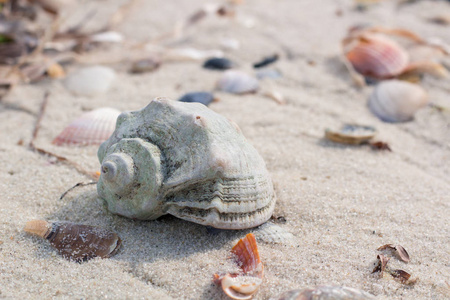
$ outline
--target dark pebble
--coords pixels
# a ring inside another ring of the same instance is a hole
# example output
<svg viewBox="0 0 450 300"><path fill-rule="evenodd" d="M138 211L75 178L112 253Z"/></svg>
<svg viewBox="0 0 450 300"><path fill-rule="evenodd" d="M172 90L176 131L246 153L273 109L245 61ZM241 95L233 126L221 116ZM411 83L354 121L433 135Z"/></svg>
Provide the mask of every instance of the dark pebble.
<svg viewBox="0 0 450 300"><path fill-rule="evenodd" d="M259 62L254 64L253 67L256 68L260 68L266 66L275 62L279 59L279 55L277 54L274 55L269 57L264 58L263 60Z"/></svg>
<svg viewBox="0 0 450 300"><path fill-rule="evenodd" d="M224 58L213 58L206 60L205 63L204 62L203 67L207 69L218 70L226 70L232 68L234 65L234 63L228 59Z"/></svg>
<svg viewBox="0 0 450 300"><path fill-rule="evenodd" d="M208 92L192 92L186 94L179 99L180 102L196 102L201 103L207 106L215 99L213 94Z"/></svg>

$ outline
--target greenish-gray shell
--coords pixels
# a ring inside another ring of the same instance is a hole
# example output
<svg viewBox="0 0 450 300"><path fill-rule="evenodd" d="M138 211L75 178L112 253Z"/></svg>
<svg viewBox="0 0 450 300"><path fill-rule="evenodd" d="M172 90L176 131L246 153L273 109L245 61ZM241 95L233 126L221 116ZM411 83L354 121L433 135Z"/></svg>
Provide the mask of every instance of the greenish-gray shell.
<svg viewBox="0 0 450 300"><path fill-rule="evenodd" d="M111 137L99 147L98 156L103 169L97 187L99 196L105 200L110 211L130 218L152 220L166 214L170 214L182 219L217 228L228 229L241 229L255 227L267 221L272 214L276 200L271 179L262 158L251 144L243 136L236 124L201 104L177 102L157 97L146 107L138 111L122 113L117 120L116 128Z"/></svg>

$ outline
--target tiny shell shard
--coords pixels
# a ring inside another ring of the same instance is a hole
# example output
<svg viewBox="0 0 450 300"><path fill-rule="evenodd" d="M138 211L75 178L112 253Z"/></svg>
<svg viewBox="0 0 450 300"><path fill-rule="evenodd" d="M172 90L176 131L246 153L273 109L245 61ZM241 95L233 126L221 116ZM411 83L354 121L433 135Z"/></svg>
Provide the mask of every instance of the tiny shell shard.
<svg viewBox="0 0 450 300"><path fill-rule="evenodd" d="M82 115L67 126L52 142L54 144L59 146L64 145L95 145L100 144L109 138L114 131L117 118L121 113L119 110L111 108L99 108Z"/></svg>
<svg viewBox="0 0 450 300"><path fill-rule="evenodd" d="M428 96L424 89L415 84L398 80L387 80L389 81L384 81L377 85L370 97L368 105L373 114L385 122L405 122L413 119L415 113L421 108L428 104Z"/></svg>
<svg viewBox="0 0 450 300"><path fill-rule="evenodd" d="M357 38L344 41L344 53L346 57L354 67L356 71L365 76L381 79L391 78L402 73L408 65L409 61L409 55L404 49L393 40L381 35L373 34L364 34Z"/></svg>
<svg viewBox="0 0 450 300"><path fill-rule="evenodd" d="M348 287L342 286L317 286L319 287L292 290L284 293L278 297L270 299L274 300L360 300L375 299L375 296L363 291L356 289Z"/></svg>
<svg viewBox="0 0 450 300"><path fill-rule="evenodd" d="M217 88L222 91L235 94L239 94L252 93L257 91L259 87L258 79L252 77L241 71L233 70L229 70L224 73L217 83Z"/></svg>
<svg viewBox="0 0 450 300"><path fill-rule="evenodd" d="M243 274L228 274L219 280L217 275L214 276L221 285L223 290L230 298L235 299L244 300L251 299L254 294L262 283L263 273L263 265L260 259L255 237L253 234L249 233L234 246L231 251L236 256L237 261L241 268Z"/></svg>
<svg viewBox="0 0 450 300"><path fill-rule="evenodd" d="M26 223L24 231L28 233L33 234L48 240L53 247L66 259L79 262L88 260L97 257L106 258L110 257L116 253L121 243L121 239L113 232L102 228L68 222L56 222L50 223L43 220L33 220Z"/></svg>

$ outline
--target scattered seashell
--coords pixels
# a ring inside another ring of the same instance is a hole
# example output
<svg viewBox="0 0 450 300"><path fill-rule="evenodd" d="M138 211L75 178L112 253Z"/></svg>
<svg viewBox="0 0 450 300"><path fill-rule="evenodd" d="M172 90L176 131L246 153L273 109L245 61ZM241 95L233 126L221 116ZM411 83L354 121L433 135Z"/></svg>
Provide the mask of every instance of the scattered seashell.
<svg viewBox="0 0 450 300"><path fill-rule="evenodd" d="M224 49L237 50L240 48L240 44L239 40L231 38L224 38L220 40L220 44Z"/></svg>
<svg viewBox="0 0 450 300"><path fill-rule="evenodd" d="M114 43L119 43L123 42L124 38L123 35L118 32L114 31L105 31L107 32L103 32L92 35L89 38L90 41L95 42L103 43L107 42Z"/></svg>
<svg viewBox="0 0 450 300"><path fill-rule="evenodd" d="M121 112L119 110L112 108L100 108L95 110L85 113L71 123L52 141L52 143L59 146L64 145L87 145L100 144L107 140L114 131L117 119Z"/></svg>
<svg viewBox="0 0 450 300"><path fill-rule="evenodd" d="M407 82L396 80L388 80L378 84L371 95L368 104L369 108L377 117L386 122L404 122L413 119L415 113L421 108L427 105L428 101L428 96L424 89L417 85Z"/></svg>
<svg viewBox="0 0 450 300"><path fill-rule="evenodd" d="M447 14L443 14L435 16L436 17L429 18L429 21L435 23L435 24L444 25L450 25L450 15L448 12Z"/></svg>
<svg viewBox="0 0 450 300"><path fill-rule="evenodd" d="M279 296L275 298L270 298L273 300L357 300L376 299L373 295L364 291L348 287L342 286L316 286L318 287L293 290L286 292Z"/></svg>
<svg viewBox="0 0 450 300"><path fill-rule="evenodd" d="M60 64L56 63L52 64L46 70L49 77L54 79L63 78L65 77L65 73L63 68Z"/></svg>
<svg viewBox="0 0 450 300"><path fill-rule="evenodd" d="M408 53L397 43L393 40L384 36L375 34L364 34L355 39L351 39L350 41L344 41L344 53L349 62L351 63L356 71L365 76L381 79L391 78L402 73L408 65L409 61Z"/></svg>
<svg viewBox="0 0 450 300"><path fill-rule="evenodd" d="M217 89L230 93L239 94L252 93L257 91L259 87L258 80L252 77L241 71L233 70L227 70L222 76L217 83Z"/></svg>
<svg viewBox="0 0 450 300"><path fill-rule="evenodd" d="M197 102L203 104L207 106L211 103L218 100L216 99L212 93L206 92L193 92L185 94L177 101L184 102Z"/></svg>
<svg viewBox="0 0 450 300"><path fill-rule="evenodd" d="M161 60L159 58L155 57L148 57L150 58L140 59L134 62L133 63L130 70L131 73L141 73L150 72L155 70L159 68L161 64Z"/></svg>
<svg viewBox="0 0 450 300"><path fill-rule="evenodd" d="M102 228L68 222L54 222L50 223L44 220L33 220L26 223L24 231L48 240L53 247L57 249L62 256L67 259L79 262L88 260L96 257L107 258L113 256L118 250L122 240L113 232Z"/></svg>
<svg viewBox="0 0 450 300"><path fill-rule="evenodd" d="M103 93L107 92L111 86L116 76L115 71L111 68L100 66L92 66L83 68L69 74L65 81L65 85L68 90L73 93L80 96L92 96Z"/></svg>
<svg viewBox="0 0 450 300"><path fill-rule="evenodd" d="M225 294L231 298L234 299L244 300L251 299L254 294L262 283L263 273L263 265L260 258L255 237L252 233L249 233L234 246L231 251L237 257L237 262L241 269L242 274L228 274L221 278L216 274L214 275L216 283L220 283Z"/></svg>
<svg viewBox="0 0 450 300"><path fill-rule="evenodd" d="M193 60L195 61L202 60L213 57L223 57L224 55L223 51L219 50L200 50L193 48L179 48L167 50L165 53L164 60L179 61Z"/></svg>
<svg viewBox="0 0 450 300"><path fill-rule="evenodd" d="M253 65L254 68L259 68L264 67L275 62L279 59L279 55L278 54L274 54L274 55L267 57L263 58L261 61L254 64Z"/></svg>
<svg viewBox="0 0 450 300"><path fill-rule="evenodd" d="M376 129L374 127L361 125L351 124L344 124L340 130L335 131L328 129L325 130L325 137L329 140L335 142L345 144L358 145L367 142L374 137L376 133Z"/></svg>
<svg viewBox="0 0 450 300"><path fill-rule="evenodd" d="M231 68L234 67L234 63L230 60L226 58L211 58L207 60L204 62L203 67L207 69L218 70L226 70Z"/></svg>
<svg viewBox="0 0 450 300"><path fill-rule="evenodd" d="M256 77L259 79L269 78L272 79L277 79L282 77L282 75L278 70L274 69L261 69L256 72Z"/></svg>
<svg viewBox="0 0 450 300"><path fill-rule="evenodd" d="M258 240L268 243L288 245L293 245L296 243L294 235L285 229L271 222L266 222L257 228L253 232Z"/></svg>
<svg viewBox="0 0 450 300"><path fill-rule="evenodd" d="M156 98L146 107L138 111L122 113L118 118L116 130L107 141L102 144L98 151L98 157L101 164L101 174L97 188L99 196L105 200L110 211L117 214L135 219L153 220L165 214L170 214L182 219L208 226L225 229L242 229L255 227L267 221L272 214L276 202L271 179L262 158L243 136L236 124L198 103L187 103L160 98Z"/></svg>

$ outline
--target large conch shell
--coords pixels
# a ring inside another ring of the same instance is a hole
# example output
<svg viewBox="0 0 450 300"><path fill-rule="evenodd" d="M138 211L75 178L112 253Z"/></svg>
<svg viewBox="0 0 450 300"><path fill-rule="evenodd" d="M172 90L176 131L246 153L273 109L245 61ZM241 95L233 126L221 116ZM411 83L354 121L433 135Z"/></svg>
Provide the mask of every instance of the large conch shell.
<svg viewBox="0 0 450 300"><path fill-rule="evenodd" d="M262 158L243 136L236 124L199 103L184 103L161 98L156 98L145 108L139 111L123 113L118 118L115 133L99 147L98 156L101 163L101 175L97 187L99 196L105 200L110 211L130 218L152 220L166 214L170 214L185 220L222 229L242 229L258 226L269 219L274 209L275 199L272 182Z"/></svg>
<svg viewBox="0 0 450 300"><path fill-rule="evenodd" d="M378 84L371 95L368 104L369 108L377 117L386 122L405 122L413 119L415 113L421 108L427 105L429 100L426 91L421 86L407 82L398 80L387 80Z"/></svg>

